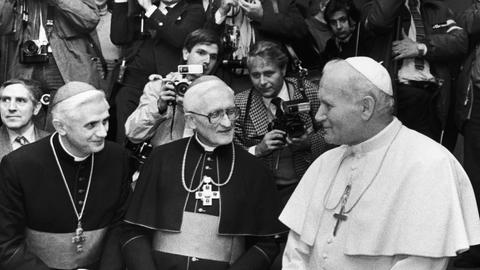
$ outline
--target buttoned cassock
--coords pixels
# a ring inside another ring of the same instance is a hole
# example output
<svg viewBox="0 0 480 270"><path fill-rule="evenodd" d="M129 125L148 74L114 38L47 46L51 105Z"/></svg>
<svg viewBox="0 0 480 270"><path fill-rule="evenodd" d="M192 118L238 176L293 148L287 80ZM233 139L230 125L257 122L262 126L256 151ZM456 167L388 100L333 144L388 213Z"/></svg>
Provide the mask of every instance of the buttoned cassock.
<svg viewBox="0 0 480 270"><path fill-rule="evenodd" d="M126 151L120 146L107 141L103 150L95 154L93 172L89 194L86 199L91 160L91 155L85 160L78 162L74 161L73 157L65 152L59 142L58 135L52 135L30 144L26 145L4 157L0 164L0 267L4 270L50 269L56 267L48 266L39 257L39 250L30 248L26 236L27 231L39 232L43 234L70 234L74 236L77 225L77 218L61 175L54 157L50 143L50 137L54 136L53 143L71 193L77 208L80 209L86 203L82 221L83 229L87 232L111 227L123 217L126 200L130 190L129 181L129 169ZM80 268L99 269L101 256L107 265L115 263L121 263L121 258L115 247L113 229L100 240L105 246L104 252L100 249L90 261L91 265L78 265L70 268ZM75 248L68 235L68 248ZM90 244L92 240L87 237L85 245ZM50 246L44 246L40 249L50 250ZM53 254L64 250L51 250Z"/></svg>

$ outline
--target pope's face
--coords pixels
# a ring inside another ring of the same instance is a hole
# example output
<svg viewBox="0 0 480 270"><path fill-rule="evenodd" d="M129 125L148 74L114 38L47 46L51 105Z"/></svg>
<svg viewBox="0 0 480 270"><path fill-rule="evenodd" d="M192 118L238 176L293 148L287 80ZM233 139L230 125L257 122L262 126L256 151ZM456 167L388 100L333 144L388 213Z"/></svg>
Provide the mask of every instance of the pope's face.
<svg viewBox="0 0 480 270"><path fill-rule="evenodd" d="M321 104L319 109L315 117L316 121L322 124L324 131L324 137L326 142L337 145L345 144L349 145L356 144L360 142L359 132L361 131L363 123L360 115L361 111L361 107L355 97L348 95L343 91L352 91L347 86L345 73L331 71L329 74L324 74L321 80L319 90L319 97Z"/></svg>
<svg viewBox="0 0 480 270"><path fill-rule="evenodd" d="M253 58L249 65L249 73L252 84L257 91L265 98L271 98L276 97L281 90L283 85L286 68L281 68L276 64L257 56Z"/></svg>
<svg viewBox="0 0 480 270"><path fill-rule="evenodd" d="M38 113L41 107L41 103L34 102L31 94L23 84L13 84L7 86L2 90L0 92L0 112L2 121L5 126L11 130L21 133L32 124L32 117Z"/></svg>
<svg viewBox="0 0 480 270"><path fill-rule="evenodd" d="M214 147L231 143L233 139L234 131L234 121L230 121L226 114L218 123L210 123L207 117L196 115L192 115L195 127L194 127L200 140L207 145ZM213 112L234 108L235 107L233 94L227 91L215 89L202 96L202 106L197 106L196 112L202 114L207 115Z"/></svg>
<svg viewBox="0 0 480 270"><path fill-rule="evenodd" d="M103 149L109 125L108 121L109 115L108 111L109 107L107 102L103 99L100 99L81 105L75 110L75 114L68 117L69 121L65 125L65 135L64 137L67 141L69 150L75 155L81 157L89 155L91 153L99 152Z"/></svg>

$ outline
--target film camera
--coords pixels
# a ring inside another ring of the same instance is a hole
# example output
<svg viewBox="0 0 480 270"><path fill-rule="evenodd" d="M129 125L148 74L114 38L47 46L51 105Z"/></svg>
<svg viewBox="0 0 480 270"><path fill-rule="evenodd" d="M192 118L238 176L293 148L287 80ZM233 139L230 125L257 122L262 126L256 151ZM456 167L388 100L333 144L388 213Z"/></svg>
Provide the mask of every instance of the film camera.
<svg viewBox="0 0 480 270"><path fill-rule="evenodd" d="M302 136L306 131L305 125L303 121L300 116L300 113L308 113L310 110L310 105L309 101L305 99L300 99L302 100L284 101L282 104L282 108L284 112L282 116L274 119L268 126L268 130L270 131L275 129L285 131L288 137L293 138L297 138Z"/></svg>
<svg viewBox="0 0 480 270"><path fill-rule="evenodd" d="M226 24L224 32L221 39L224 52L228 57L222 61L222 65L228 68L244 68L246 65L246 58L238 59L234 58L233 54L239 47L240 33L239 26Z"/></svg>
<svg viewBox="0 0 480 270"><path fill-rule="evenodd" d="M19 59L20 63L25 64L29 64L48 63L48 44L43 43L39 40L26 40L21 44L20 49Z"/></svg>
<svg viewBox="0 0 480 270"><path fill-rule="evenodd" d="M182 78L180 79L167 81L167 83L169 83L173 85L174 86L174 90L176 94L183 97L185 94L191 83L191 80L185 75L196 75L203 74L204 69L203 65L180 65L176 68L178 69L178 73L181 74Z"/></svg>

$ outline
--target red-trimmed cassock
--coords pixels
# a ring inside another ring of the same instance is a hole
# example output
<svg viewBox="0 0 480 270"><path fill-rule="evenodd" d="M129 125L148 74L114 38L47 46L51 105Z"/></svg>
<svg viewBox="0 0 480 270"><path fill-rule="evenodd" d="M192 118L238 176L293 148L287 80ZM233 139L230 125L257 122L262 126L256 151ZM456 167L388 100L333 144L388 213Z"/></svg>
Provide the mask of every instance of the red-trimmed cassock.
<svg viewBox="0 0 480 270"><path fill-rule="evenodd" d="M141 173L126 216L126 225L122 251L129 270L172 269L207 269L211 270L224 269L268 269L279 250L275 237L287 230L278 222L279 202L272 176L262 162L236 145L230 144L218 147L210 151L193 136L154 148ZM202 197L210 194L211 201Z"/></svg>

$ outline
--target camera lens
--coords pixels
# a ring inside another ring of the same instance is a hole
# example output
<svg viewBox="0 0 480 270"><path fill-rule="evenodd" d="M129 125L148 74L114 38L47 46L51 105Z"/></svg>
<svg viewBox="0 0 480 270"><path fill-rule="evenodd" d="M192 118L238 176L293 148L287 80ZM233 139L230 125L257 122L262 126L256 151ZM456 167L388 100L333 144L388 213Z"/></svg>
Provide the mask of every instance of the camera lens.
<svg viewBox="0 0 480 270"><path fill-rule="evenodd" d="M186 92L189 87L189 84L185 82L181 82L177 84L175 89L176 93L180 96L184 96Z"/></svg>
<svg viewBox="0 0 480 270"><path fill-rule="evenodd" d="M39 46L32 40L28 40L24 42L23 47L24 52L28 54L37 54L39 50Z"/></svg>

